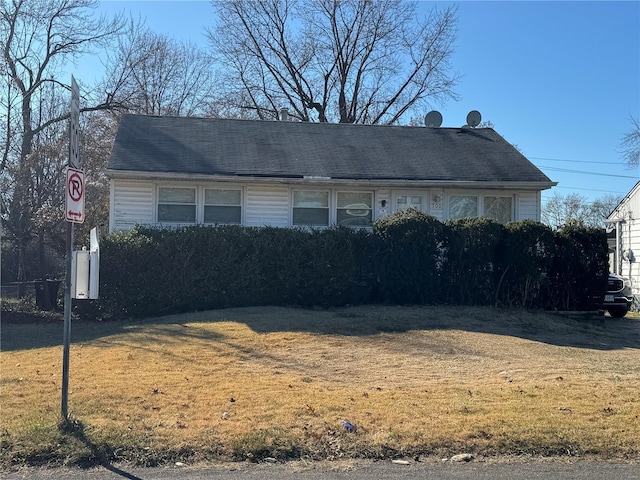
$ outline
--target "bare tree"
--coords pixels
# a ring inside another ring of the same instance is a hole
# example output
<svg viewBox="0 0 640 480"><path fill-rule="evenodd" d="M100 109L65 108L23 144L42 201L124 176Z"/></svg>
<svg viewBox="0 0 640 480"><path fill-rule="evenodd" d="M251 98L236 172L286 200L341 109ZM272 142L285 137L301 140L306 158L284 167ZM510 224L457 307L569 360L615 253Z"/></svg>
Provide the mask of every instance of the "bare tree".
<svg viewBox="0 0 640 480"><path fill-rule="evenodd" d="M620 203L623 197L619 195L607 194L598 198L591 203L589 209L590 219L588 223L591 226L601 227L605 226L604 221Z"/></svg>
<svg viewBox="0 0 640 480"><path fill-rule="evenodd" d="M48 175L58 174L64 165L66 148L61 143L67 127L61 122L69 117L68 108L62 108L64 97L68 106L68 85L56 77L66 62L71 62L96 47L103 46L122 30L123 24L121 16L108 19L104 17L94 18L92 10L98 6L94 0L51 0L44 2L29 0L0 0L0 70L3 74L0 95L6 114L2 116L2 159L0 165L0 181L3 187L0 196L0 214L4 232L13 240L18 259L17 280L25 280L25 252L27 244L38 231L34 219L47 205L49 194L45 192L45 186L55 184ZM104 110L114 107L108 100L85 106L82 111Z"/></svg>
<svg viewBox="0 0 640 480"><path fill-rule="evenodd" d="M111 92L111 96L131 112L158 115L191 116L204 113L211 101L215 83L212 58L190 42L179 42L164 35L157 34L136 25L132 25L127 35L122 37L115 54L108 60L106 70L110 73L106 81L106 89Z"/></svg>
<svg viewBox="0 0 640 480"><path fill-rule="evenodd" d="M640 120L631 116L632 127L630 131L624 135L621 145L623 150L622 153L625 160L629 167L636 167L640 165Z"/></svg>
<svg viewBox="0 0 640 480"><path fill-rule="evenodd" d="M227 97L239 110L252 111L257 118L274 117L281 107L288 108L292 116L304 121L382 124L398 123L429 103L455 97L454 90L458 77L449 70L456 32L456 10L453 6L443 9L434 8L426 19L418 21L416 3L399 0L358 1L336 0L260 0L256 1L230 0L223 2L214 2L219 18L217 29L209 31L209 37L228 73L225 83L228 87Z"/></svg>
<svg viewBox="0 0 640 480"><path fill-rule="evenodd" d="M80 127L81 133L80 149L82 162L82 169L85 174L84 194L85 198L85 223L76 225L75 232L76 243L86 243L89 238L89 231L95 226L107 226L109 214L109 181L105 174L106 164L114 142L117 128L117 117L106 112L91 112L83 116ZM65 240L64 195L62 168L65 164L68 139L67 131L59 135L59 141L50 151L60 157L56 162L56 174L51 176L47 200L40 202L41 205L34 218L34 224L42 230L52 253L62 255L66 252Z"/></svg>
<svg viewBox="0 0 640 480"><path fill-rule="evenodd" d="M607 194L591 202L585 197L576 193L565 195L555 192L551 197L544 205L542 211L542 221L553 228L557 228L565 225L578 224L590 227L605 227L604 221L621 200L620 196Z"/></svg>

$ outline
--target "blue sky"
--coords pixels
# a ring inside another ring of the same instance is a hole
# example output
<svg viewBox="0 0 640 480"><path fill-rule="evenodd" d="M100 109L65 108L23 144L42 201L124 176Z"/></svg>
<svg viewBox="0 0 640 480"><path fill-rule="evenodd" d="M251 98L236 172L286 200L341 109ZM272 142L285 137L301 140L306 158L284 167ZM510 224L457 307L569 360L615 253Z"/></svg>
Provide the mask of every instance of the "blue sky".
<svg viewBox="0 0 640 480"><path fill-rule="evenodd" d="M458 36L452 67L463 76L457 89L460 100L432 106L443 114L443 126L454 127L463 125L469 110L480 110L483 120L490 120L497 131L559 185L543 193L543 202L555 192L563 194L578 193L591 201L608 193L625 195L640 178L640 169L627 169L620 152L621 137L632 128L630 117L640 118L640 2L558 1L464 1L455 3L458 7ZM175 1L147 0L143 1L102 1L99 12L111 13L122 10L146 19L146 25L154 31L205 45L204 29L215 25L214 9L207 0L189 0ZM425 2L419 4L425 13L434 6L445 7L452 2ZM82 74L82 64L78 64L77 76Z"/></svg>

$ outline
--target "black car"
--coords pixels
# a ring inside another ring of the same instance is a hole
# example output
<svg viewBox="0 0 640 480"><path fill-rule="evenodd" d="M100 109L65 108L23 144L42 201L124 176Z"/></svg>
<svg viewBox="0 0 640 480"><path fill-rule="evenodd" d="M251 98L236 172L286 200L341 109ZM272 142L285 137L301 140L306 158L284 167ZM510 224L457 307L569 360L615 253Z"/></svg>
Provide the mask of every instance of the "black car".
<svg viewBox="0 0 640 480"><path fill-rule="evenodd" d="M615 274L609 274L607 291L604 298L603 309L609 312L612 317L621 318L625 316L629 310L633 301L633 295L628 280Z"/></svg>

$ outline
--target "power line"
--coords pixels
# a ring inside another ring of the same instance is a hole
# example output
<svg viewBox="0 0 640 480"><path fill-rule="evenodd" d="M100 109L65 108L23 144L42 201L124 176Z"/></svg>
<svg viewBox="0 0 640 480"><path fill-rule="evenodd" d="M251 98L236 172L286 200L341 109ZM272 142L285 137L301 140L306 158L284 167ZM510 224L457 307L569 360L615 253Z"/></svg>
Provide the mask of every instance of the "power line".
<svg viewBox="0 0 640 480"><path fill-rule="evenodd" d="M621 162L615 162L615 163L603 161L588 161L580 160L560 159L556 158L538 157L526 157L529 159L555 161L572 163L595 164L603 164L613 166L624 166L628 164Z"/></svg>
<svg viewBox="0 0 640 480"><path fill-rule="evenodd" d="M602 199L596 199L590 200L583 197L581 199L584 205L588 205L590 206L595 204L601 200ZM543 197L541 200L541 205L543 208L547 206L550 202L554 200L553 196L549 197ZM622 200L624 197L624 195L619 195L619 199ZM568 198L568 196L566 197L561 197L561 202L564 198Z"/></svg>
<svg viewBox="0 0 640 480"><path fill-rule="evenodd" d="M623 175L606 173L594 172L589 172L585 171L568 169L538 165L539 168L542 168L547 170L561 172L566 173L570 173L590 175L604 176L608 177L625 178L637 179L640 178L636 175L630 176L632 175Z"/></svg>
<svg viewBox="0 0 640 480"><path fill-rule="evenodd" d="M607 193L623 195L629 192L616 192L609 190L596 189L579 187L575 187L560 185L558 185L553 187L553 189L566 189L582 191L590 191ZM543 191L543 195L544 197L544 193Z"/></svg>

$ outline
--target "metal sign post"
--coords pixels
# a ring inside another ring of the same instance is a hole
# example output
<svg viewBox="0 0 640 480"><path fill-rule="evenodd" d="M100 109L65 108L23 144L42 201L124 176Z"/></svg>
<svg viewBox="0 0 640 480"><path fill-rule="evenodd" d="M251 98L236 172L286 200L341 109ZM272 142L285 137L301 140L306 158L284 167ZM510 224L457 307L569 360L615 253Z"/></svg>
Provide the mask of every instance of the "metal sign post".
<svg viewBox="0 0 640 480"><path fill-rule="evenodd" d="M63 422L69 421L68 402L69 368L72 299L71 294L71 281L74 225L80 217L84 221L84 176L79 186L77 177L70 179L67 172L67 181L65 186L67 202L70 196L72 201L78 202L82 199L82 213L78 216L79 208L69 210L69 205L65 204L66 217L68 221L66 239L66 269L64 307L62 386L61 414ZM71 84L69 159L69 168L76 170L79 166L79 88L72 75ZM69 216L69 211L76 213Z"/></svg>
<svg viewBox="0 0 640 480"><path fill-rule="evenodd" d="M80 167L79 158L79 115L80 111L79 104L79 88L73 76L72 75L71 82L70 120L69 143L69 166L76 169Z"/></svg>
<svg viewBox="0 0 640 480"><path fill-rule="evenodd" d="M66 259L66 272L65 285L64 308L63 346L62 384L62 395L61 412L62 420L66 422L69 418L68 409L68 394L69 372L70 341L71 325L71 310L72 306L71 291L72 252L73 238L73 222L68 222L67 227L66 242L67 246Z"/></svg>

